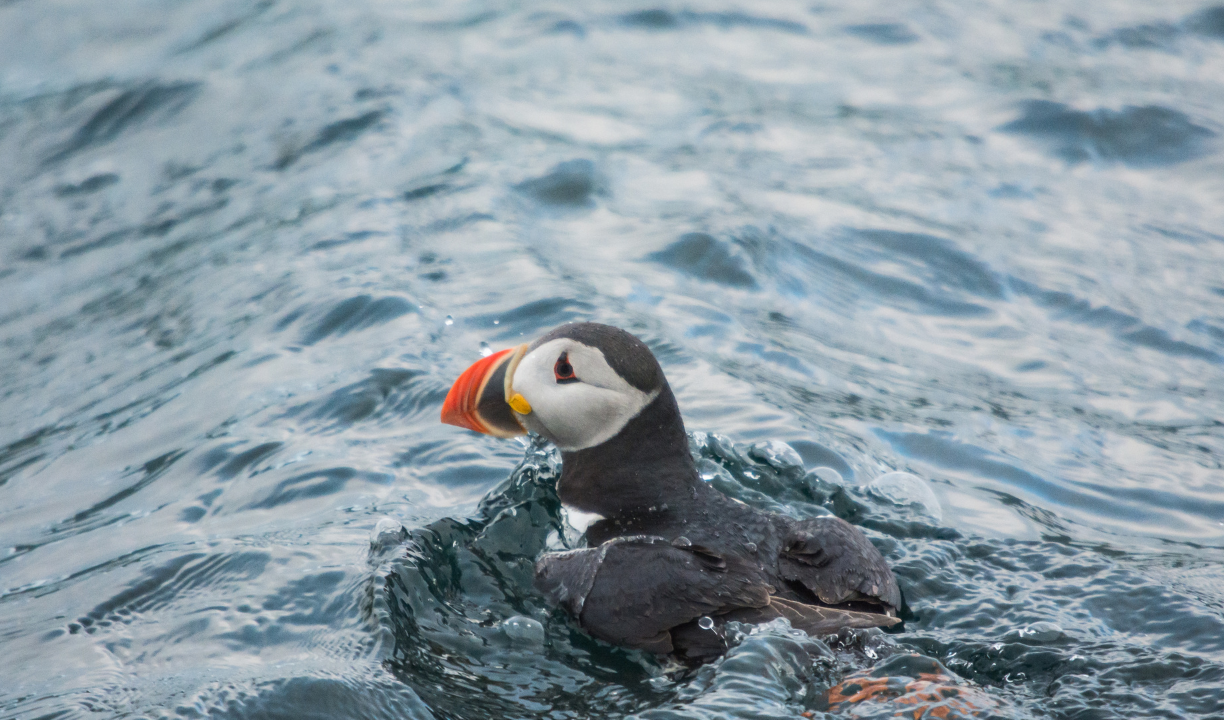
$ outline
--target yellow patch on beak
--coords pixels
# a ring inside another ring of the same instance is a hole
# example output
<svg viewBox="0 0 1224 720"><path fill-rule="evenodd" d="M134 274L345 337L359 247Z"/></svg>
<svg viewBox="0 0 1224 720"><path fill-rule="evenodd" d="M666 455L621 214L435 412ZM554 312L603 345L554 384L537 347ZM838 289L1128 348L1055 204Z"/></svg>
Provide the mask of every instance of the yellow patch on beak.
<svg viewBox="0 0 1224 720"><path fill-rule="evenodd" d="M522 415L530 414L532 410L530 403L520 394L513 390L513 378L519 364L525 355L529 346L525 343L516 348L514 353L509 362L505 372L504 387L507 404L516 412Z"/></svg>
<svg viewBox="0 0 1224 720"><path fill-rule="evenodd" d="M516 392L509 400L508 403L514 411L522 415L526 415L532 412L531 406L524 396Z"/></svg>

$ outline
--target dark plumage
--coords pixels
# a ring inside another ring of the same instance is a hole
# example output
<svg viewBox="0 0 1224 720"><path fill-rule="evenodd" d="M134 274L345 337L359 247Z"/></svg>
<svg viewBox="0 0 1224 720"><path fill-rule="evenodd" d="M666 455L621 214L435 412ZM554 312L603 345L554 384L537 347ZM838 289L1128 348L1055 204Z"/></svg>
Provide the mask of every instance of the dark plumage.
<svg viewBox="0 0 1224 720"><path fill-rule="evenodd" d="M558 327L523 352L561 352L565 338L600 351L607 366L626 382L625 396L640 397L644 405L606 440L590 446L562 451L563 466L557 492L564 505L603 517L586 529L587 549L543 555L536 563L536 588L567 610L584 630L609 642L703 662L725 651L722 629L726 621L761 622L784 616L797 628L817 635L845 628L895 625L901 600L896 581L879 552L857 528L836 517L797 519L760 511L724 495L700 479L691 454L677 403L656 359L639 339L617 328L588 322ZM572 413L580 411L550 396L551 377L545 382L535 379L533 405L543 400ZM520 420L544 429L557 419L516 414ZM579 376L598 377L597 368L575 368ZM551 356L533 360L532 367L550 367Z"/></svg>
<svg viewBox="0 0 1224 720"><path fill-rule="evenodd" d="M758 622L786 616L794 627L818 634L843 628L892 625L901 602L898 587L882 557L858 529L835 517L799 520L757 510L729 498L702 481L693 462L677 403L655 359L643 343L622 331L593 323L559 327L539 342L566 336L601 350L615 371L640 389L659 395L612 439L596 447L564 453L558 492L564 504L605 517L587 528L588 550L545 555L536 563L537 587L561 604L591 634L614 643L700 660L725 649L718 629L698 626L699 618Z"/></svg>

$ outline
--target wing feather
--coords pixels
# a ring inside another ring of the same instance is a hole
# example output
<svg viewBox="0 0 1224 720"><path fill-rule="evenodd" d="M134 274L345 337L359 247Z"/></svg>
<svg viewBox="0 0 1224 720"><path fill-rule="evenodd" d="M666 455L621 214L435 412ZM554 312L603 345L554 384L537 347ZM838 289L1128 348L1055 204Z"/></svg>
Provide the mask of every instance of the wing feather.
<svg viewBox="0 0 1224 720"><path fill-rule="evenodd" d="M836 517L824 517L795 522L783 541L779 558L779 572L784 579L801 585L824 604L867 603L880 606L886 612L894 614L899 610L901 602L900 592L894 576L879 552L859 529Z"/></svg>
<svg viewBox="0 0 1224 720"><path fill-rule="evenodd" d="M720 615L735 609L767 606L771 587L759 580L758 574L737 558L724 556L699 546L678 547L659 537L639 536L609 540L596 548L544 555L536 564L536 587L564 607L588 633L612 643L664 653L673 652L671 629L705 616Z"/></svg>

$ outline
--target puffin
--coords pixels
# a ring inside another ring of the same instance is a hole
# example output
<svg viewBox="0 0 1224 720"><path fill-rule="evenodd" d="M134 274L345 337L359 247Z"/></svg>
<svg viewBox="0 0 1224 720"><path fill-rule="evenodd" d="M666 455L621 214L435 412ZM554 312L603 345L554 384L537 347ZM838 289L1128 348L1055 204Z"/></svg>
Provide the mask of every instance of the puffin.
<svg viewBox="0 0 1224 720"><path fill-rule="evenodd" d="M817 637L849 628L889 627L900 622L901 595L895 577L878 550L858 528L837 517L796 518L758 510L725 495L699 477L677 401L656 358L641 340L620 328L592 322L564 323L531 343L495 352L475 362L456 379L442 405L441 422L502 438L534 433L554 443L563 460L556 493L567 510L595 518L585 529L586 548L543 553L534 564L534 585L551 603L562 608L583 631L603 641L696 663L709 662L727 651L727 622L758 624L785 617L793 628Z"/></svg>

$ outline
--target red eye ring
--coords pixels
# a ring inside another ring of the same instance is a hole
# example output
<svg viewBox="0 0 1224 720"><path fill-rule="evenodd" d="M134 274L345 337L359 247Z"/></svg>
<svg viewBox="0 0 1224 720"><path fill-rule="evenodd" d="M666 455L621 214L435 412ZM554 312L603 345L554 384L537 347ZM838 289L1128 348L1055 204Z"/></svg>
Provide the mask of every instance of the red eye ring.
<svg viewBox="0 0 1224 720"><path fill-rule="evenodd" d="M568 360L568 353L563 352L559 357L554 367L554 371L555 379L558 384L563 384L577 382L579 381L574 372L573 367Z"/></svg>

